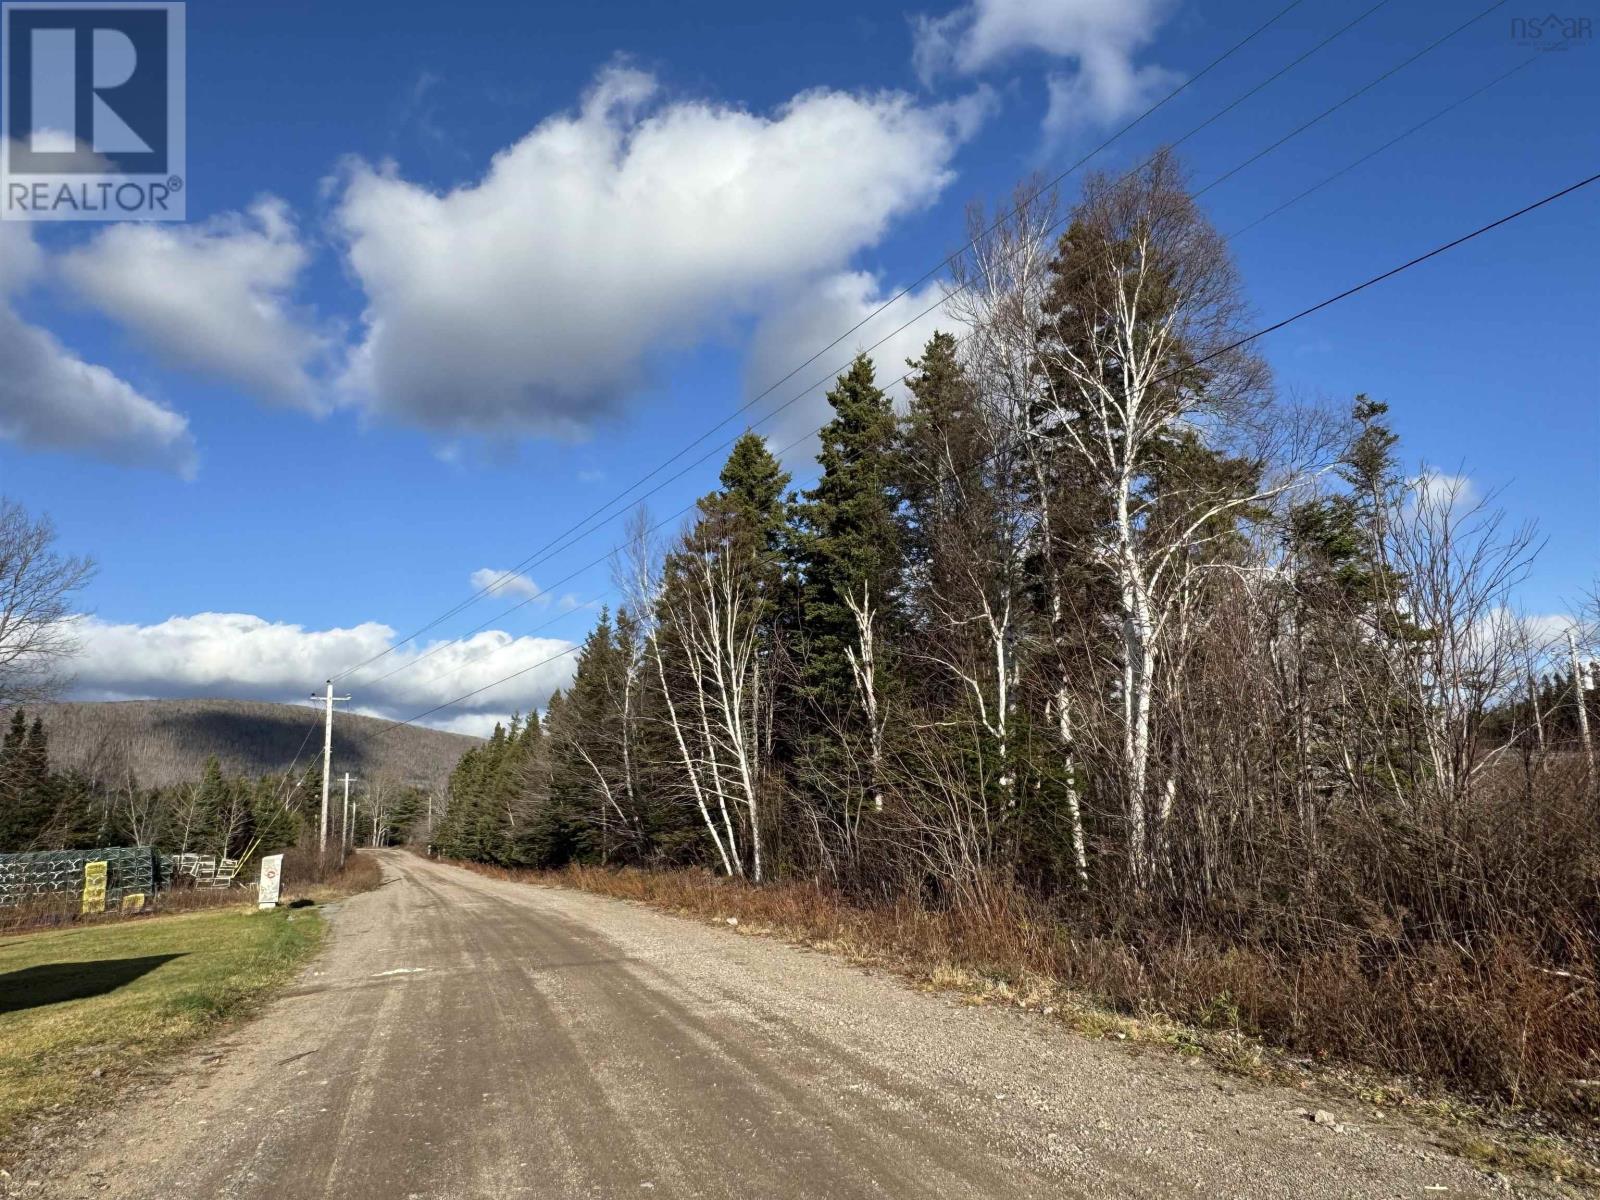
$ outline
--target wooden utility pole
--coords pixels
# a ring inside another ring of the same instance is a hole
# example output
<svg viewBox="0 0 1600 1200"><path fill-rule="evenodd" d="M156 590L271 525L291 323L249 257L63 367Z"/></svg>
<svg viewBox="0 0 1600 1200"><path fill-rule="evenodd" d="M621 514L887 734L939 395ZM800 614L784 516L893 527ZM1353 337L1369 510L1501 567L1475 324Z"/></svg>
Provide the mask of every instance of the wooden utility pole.
<svg viewBox="0 0 1600 1200"><path fill-rule="evenodd" d="M354 813L350 797L350 785L353 779L347 770L343 776L343 802L341 832L341 844L347 848L354 847L354 835L352 824Z"/></svg>
<svg viewBox="0 0 1600 1200"><path fill-rule="evenodd" d="M326 683L325 702L325 731L321 797L319 844L319 854L325 854L329 823L329 804L331 773L331 761L334 702L339 701L349 701L350 696L336 697L333 692L333 685L331 679ZM313 694L312 699L320 698Z"/></svg>

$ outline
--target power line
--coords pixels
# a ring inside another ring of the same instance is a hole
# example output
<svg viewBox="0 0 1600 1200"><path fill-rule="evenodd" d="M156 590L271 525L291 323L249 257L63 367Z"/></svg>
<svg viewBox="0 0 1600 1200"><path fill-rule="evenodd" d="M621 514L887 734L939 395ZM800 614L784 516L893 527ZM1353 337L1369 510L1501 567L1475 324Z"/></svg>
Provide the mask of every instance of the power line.
<svg viewBox="0 0 1600 1200"><path fill-rule="evenodd" d="M548 594L545 590L493 615L462 635L448 641L440 642L423 653L382 674L364 682L363 686L370 688L432 657L452 645L463 643L471 637ZM531 636L564 619L578 609L574 608L560 612L544 623L526 632L523 636ZM552 584L551 588L557 588L591 568L596 562L588 565Z"/></svg>
<svg viewBox="0 0 1600 1200"><path fill-rule="evenodd" d="M1486 92L1544 57L1545 51L1539 51L1468 94L1459 98L1370 151L1342 167L1228 235L1229 242L1236 239L1404 140Z"/></svg>
<svg viewBox="0 0 1600 1200"><path fill-rule="evenodd" d="M430 630L501 587L551 549L554 544L623 499L739 415L747 411L846 338L855 333L949 265L1000 224L1093 159L1189 87L1199 81L1305 1L1293 0L1286 6L1077 161L1002 214L987 227L881 305L645 475L529 556L468 597L389 647L334 676L335 682L378 660ZM1179 140L1187 140L1390 2L1379 1Z"/></svg>
<svg viewBox="0 0 1600 1200"><path fill-rule="evenodd" d="M1232 352L1403 273L1580 190L1600 181L1600 172L1545 196L1503 216L1260 329L1185 365L1180 370L1153 380L1150 387ZM395 722L374 736L379 737L476 696L576 652L582 647L574 646L403 720Z"/></svg>
<svg viewBox="0 0 1600 1200"><path fill-rule="evenodd" d="M289 786L289 782L300 759L303 755L311 736L315 731L319 722L314 720L308 727L305 735L281 781L274 802L280 806L287 803L288 795L292 794L292 788L285 794Z"/></svg>
<svg viewBox="0 0 1600 1200"><path fill-rule="evenodd" d="M1272 152L1358 98L1504 4L1507 0L1498 0L1495 4L1445 34L1348 95L1313 118L1254 154L1195 193L1199 196ZM583 540L621 515L622 510L618 509L587 529L583 527L637 487L659 472L667 464L663 464L565 531L503 576L507 578L531 566L539 565ZM1381 7L1387 0L1379 2L1331 34L1287 65L1257 84L1170 144L1168 149L1177 147L1253 96ZM389 678L465 639L530 603L535 597L531 597L487 619L460 637L441 642L417 658L407 661L372 682ZM643 502L732 445L737 437L719 443L636 498L635 503ZM966 289L971 284L963 284L946 293L941 298L865 349L863 353L871 351L894 339ZM796 393L748 427L752 430L766 423L825 384L838 373L836 369ZM610 557L610 551L550 586L557 587L586 572ZM341 678L395 650L409 639L403 639L336 678ZM1044 233L1051 233L1070 218L1070 214L1059 218L1045 228ZM1128 178L1153 160L1146 159L1119 178ZM443 620L477 601L475 596L453 609ZM909 378L909 372L887 386L892 386ZM692 503L679 511L679 516L694 507ZM444 675L452 674L470 664L463 664ZM819 432L820 428L798 440L803 441ZM685 451L680 451L669 463L682 456ZM691 447L704 440L703 434ZM726 418L711 431L726 423ZM548 627L552 621L538 628ZM975 244L976 238L967 245Z"/></svg>
<svg viewBox="0 0 1600 1200"><path fill-rule="evenodd" d="M1326 118L1426 55L1444 43L1504 5L1508 0L1496 0L1490 6L1427 45L1333 105L1305 122L1211 182L1194 194L1196 198L1212 188L1219 185L1291 140L1318 124Z"/></svg>
<svg viewBox="0 0 1600 1200"><path fill-rule="evenodd" d="M1508 79L1540 59L1545 52L1540 51L1430 115L1356 159L1351 161L1247 224L1227 235L1225 240L1232 241L1286 210L1390 148ZM580 576L609 558L613 552L609 551L605 555L585 565L553 584L552 589ZM538 597L530 597L528 600L490 618L469 632L464 637L480 631L488 625L495 623ZM651 528L650 532L654 532L666 524L686 514L695 507L695 502L682 508ZM424 683L432 683L473 665L469 662L431 678ZM570 611L537 627L522 636L531 636L568 615ZM931 308L889 335L890 339L926 314ZM615 589L606 589L586 602L592 605ZM380 682L407 668L401 666L371 682ZM422 658L426 657L448 647L451 643L441 643ZM779 458L798 441L781 449L778 454ZM1205 187L1202 191L1208 190L1220 182L1220 178ZM800 442L819 433L820 429L807 434ZM902 382L909 377L908 373L895 382ZM1045 231L1051 231L1060 222L1056 222ZM964 340L966 334L957 340Z"/></svg>
<svg viewBox="0 0 1600 1200"><path fill-rule="evenodd" d="M635 489L657 475L739 414L745 411L827 350L861 327L947 266L989 232L998 227L1002 222L1086 163L1184 88L1180 87L1120 130L1105 142L1012 208L1003 213L955 252L948 256L913 283L892 297L871 314L744 405L720 421L685 447L589 514L547 542L539 549L506 571L500 576L445 612L384 649L334 676L335 681L341 680L396 651L402 646L474 604L523 571L543 563L587 537L619 516L624 509L619 508L588 528L583 528L631 494ZM1169 144L1168 150L1180 146L1250 99L1386 5L1390 0L1378 1L1282 67L1256 84ZM634 503L642 502L685 475L731 445L736 438L719 443L684 467L634 499ZM876 349L926 317L969 286L964 284L947 293L934 303L866 348L863 353ZM386 679L481 630L510 612L518 610L530 601L531 597L501 614L480 624L461 638L451 639L432 648L419 658L411 660L379 678ZM747 428L753 429L769 421L825 384L839 372L837 368L795 394ZM1226 59L1295 7L1302 0L1296 0L1212 62L1188 82L1192 83ZM1318 120L1355 99L1361 94L1460 31L1464 25L1447 34L1395 68L1326 111ZM1248 161L1253 162L1298 134L1302 129L1283 138ZM1061 218L1051 224L1045 232L1053 231L1067 218ZM1122 177L1130 176L1151 160L1147 159ZM579 569L579 574L592 568L595 562ZM1507 0L1498 0L1497 8ZM565 579L552 586L560 586ZM609 557L609 553L596 562ZM687 512L692 505L681 511Z"/></svg>
<svg viewBox="0 0 1600 1200"><path fill-rule="evenodd" d="M1561 189L1455 239L1431 250L1245 337L1228 346L1187 364L1186 369L1190 369L1272 333L1457 247L1600 180L1600 172Z"/></svg>

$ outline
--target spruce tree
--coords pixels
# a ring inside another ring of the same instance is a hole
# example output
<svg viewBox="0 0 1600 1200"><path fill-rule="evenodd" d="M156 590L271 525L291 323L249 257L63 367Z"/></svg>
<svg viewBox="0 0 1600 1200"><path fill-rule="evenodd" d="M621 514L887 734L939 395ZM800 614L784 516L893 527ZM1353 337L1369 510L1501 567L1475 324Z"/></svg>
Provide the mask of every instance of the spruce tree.
<svg viewBox="0 0 1600 1200"><path fill-rule="evenodd" d="M544 761L535 760L540 782L535 806L520 844L520 852L525 862L543 868L565 865L578 857L581 851L583 830L578 801L574 799L571 781L570 747L563 745L564 732L568 727L566 695L557 691L547 704L538 751Z"/></svg>
<svg viewBox="0 0 1600 1200"><path fill-rule="evenodd" d="M603 610L579 653L574 676L560 707L552 713L552 798L570 814L575 834L572 845L582 857L604 863L637 858L643 851L644 832L635 813L625 808L628 786L622 749L626 732L621 713L627 666L608 610Z"/></svg>
<svg viewBox="0 0 1600 1200"><path fill-rule="evenodd" d="M865 596L888 628L893 628L900 562L900 532L893 486L896 474L896 422L889 397L876 386L872 361L861 354L826 396L835 416L821 432L821 477L798 506L798 557L802 571L799 621L803 650L800 686L803 696L828 710L841 711L851 704L855 690L847 650L856 644L859 632L848 601Z"/></svg>
<svg viewBox="0 0 1600 1200"><path fill-rule="evenodd" d="M205 762L196 800L194 821L190 831L191 846L202 852L226 855L229 850L233 811L231 789L222 772L218 758L212 755Z"/></svg>
<svg viewBox="0 0 1600 1200"><path fill-rule="evenodd" d="M764 669L771 678L770 661L780 635L781 613L793 607L796 583L791 562L792 532L786 495L791 478L758 435L747 431L736 443L718 478L722 489L700 501L701 524L693 540L701 545L714 540L741 558L740 569L750 575L760 601L753 619L758 622Z"/></svg>
<svg viewBox="0 0 1600 1200"><path fill-rule="evenodd" d="M750 532L752 539L763 554L776 556L783 551L787 537L785 495L791 478L767 447L765 439L748 430L736 442L720 473L721 495L729 508Z"/></svg>
<svg viewBox="0 0 1600 1200"><path fill-rule="evenodd" d="M909 618L926 622L939 597L951 598L962 590L977 558L993 558L990 548L977 543L991 539L997 515L987 472L991 457L975 393L956 355L956 338L946 333L935 333L918 360L907 360L913 372L906 382L912 397L901 431L896 468L896 489L901 505L901 538L910 585L907 606Z"/></svg>
<svg viewBox="0 0 1600 1200"><path fill-rule="evenodd" d="M8 730L0 744L0 852L13 852L39 848L38 844L55 812L55 790L49 768L48 741L41 719L36 715L30 724L21 708L14 710Z"/></svg>
<svg viewBox="0 0 1600 1200"><path fill-rule="evenodd" d="M25 849L32 835L22 804L21 767L21 751L27 736L26 716L22 709L13 709L7 730L0 742L0 852L15 852Z"/></svg>
<svg viewBox="0 0 1600 1200"><path fill-rule="evenodd" d="M1299 503L1289 510L1285 539L1292 570L1291 625L1296 644L1294 731L1300 765L1296 786L1301 799L1353 790L1363 794L1386 793L1424 768L1398 731L1413 724L1404 719L1414 700L1394 685L1390 664L1403 658L1408 644L1427 636L1403 609L1404 577L1389 564L1386 548L1387 521L1404 485L1394 448L1398 440L1385 422L1388 406L1359 394L1352 405L1353 434L1337 471L1347 490ZM1380 732L1369 718L1375 712L1385 712L1389 732Z"/></svg>

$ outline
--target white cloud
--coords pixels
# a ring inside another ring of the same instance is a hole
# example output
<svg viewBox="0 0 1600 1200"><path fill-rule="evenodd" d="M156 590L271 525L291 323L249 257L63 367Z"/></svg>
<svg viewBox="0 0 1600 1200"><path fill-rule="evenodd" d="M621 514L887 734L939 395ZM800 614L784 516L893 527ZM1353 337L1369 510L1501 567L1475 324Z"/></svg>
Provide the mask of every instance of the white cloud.
<svg viewBox="0 0 1600 1200"><path fill-rule="evenodd" d="M491 594L503 596L518 596L532 600L543 595L543 590L527 575L517 572L510 572L488 567L471 572L470 585L475 592L488 590Z"/></svg>
<svg viewBox="0 0 1600 1200"><path fill-rule="evenodd" d="M1470 509L1480 498L1477 487L1469 477L1463 474L1453 474L1426 468L1409 482L1414 503L1433 511L1442 512Z"/></svg>
<svg viewBox="0 0 1600 1200"><path fill-rule="evenodd" d="M580 436L619 411L626 392L646 377L648 353L714 332L732 315L760 310L793 284L842 267L856 251L877 242L893 219L928 204L949 181L951 156L989 110L985 93L949 105L920 105L904 95L806 91L768 116L704 100L662 99L654 78L616 65L602 72L576 112L550 117L496 157L482 179L441 195L402 178L396 167L359 163L347 170L336 210L351 270L367 294L363 337L351 354L344 380L352 402L377 415L448 433L506 431Z"/></svg>
<svg viewBox="0 0 1600 1200"><path fill-rule="evenodd" d="M1583 629L1582 622L1568 614L1523 614L1518 617L1533 646L1552 654L1558 659L1569 653L1566 640L1569 630L1579 636L1581 644Z"/></svg>
<svg viewBox="0 0 1600 1200"><path fill-rule="evenodd" d="M429 718L422 723L443 731L487 739L491 736L496 725L506 725L513 712L522 710L513 710L508 712L494 712L461 714L442 719Z"/></svg>
<svg viewBox="0 0 1600 1200"><path fill-rule="evenodd" d="M914 65L926 83L944 74L978 75L1030 50L1070 62L1070 71L1052 71L1047 78L1049 105L1044 124L1046 136L1059 136L1080 127L1109 123L1145 107L1160 91L1173 85L1179 76L1159 66L1135 63L1175 6L1174 0L972 0L942 17L919 16L914 24Z"/></svg>
<svg viewBox="0 0 1600 1200"><path fill-rule="evenodd" d="M1072 74L1051 73L1047 79L1049 104L1042 124L1046 141L1057 141L1082 129L1107 125L1146 108L1164 92L1176 86L1182 77L1160 66L1148 65L1136 68L1126 59L1110 57L1100 63L1086 58L1078 70Z"/></svg>
<svg viewBox="0 0 1600 1200"><path fill-rule="evenodd" d="M375 622L321 631L241 613L200 613L146 625L109 623L93 617L79 617L77 631L83 646L72 691L80 699L174 698L212 696L299 702L321 681L393 645L395 630ZM429 719L434 724L541 709L553 691L567 684L573 668L573 655L547 660L571 648L572 643L554 638L520 637L501 631L485 631L465 640L404 647L339 683L340 690L353 695L355 709L390 718L406 718L484 686L489 689ZM378 678L409 662L417 664L386 679ZM519 677L490 688L498 679L525 670Z"/></svg>
<svg viewBox="0 0 1600 1200"><path fill-rule="evenodd" d="M43 253L32 239L31 226L22 222L0 222L0 298L19 292L36 280L41 273L44 261Z"/></svg>
<svg viewBox="0 0 1600 1200"><path fill-rule="evenodd" d="M244 214L229 214L198 226L115 224L61 259L62 276L79 294L129 329L167 363L235 384L273 402L314 409L320 406L310 369L328 353L329 344L290 298L310 256L283 201L267 197Z"/></svg>
<svg viewBox="0 0 1600 1200"><path fill-rule="evenodd" d="M0 223L0 438L32 448L80 452L121 464L157 467L190 477L195 466L195 446L185 417L145 396L104 367L81 360L47 332L24 322L11 307L10 300L42 276L46 260L23 223Z"/></svg>
<svg viewBox="0 0 1600 1200"><path fill-rule="evenodd" d="M91 145L79 139L72 133L64 129L43 126L31 131L30 140L35 143L47 142L52 148L50 152L59 172L82 176L106 176L120 173L109 158L93 149Z"/></svg>
<svg viewBox="0 0 1600 1200"><path fill-rule="evenodd" d="M818 442L813 433L831 417L825 397L836 375L847 366L855 353L885 338L884 344L870 351L878 384L902 404L907 394L898 380L907 370L906 361L918 358L936 329L959 333L961 327L938 306L943 288L936 282L900 298L761 401L747 414L753 423L806 388L805 396L756 429L798 477L814 472ZM790 372L814 351L864 320L889 298L875 277L864 272L846 272L823 278L762 320L753 336L745 370L747 393L753 396Z"/></svg>

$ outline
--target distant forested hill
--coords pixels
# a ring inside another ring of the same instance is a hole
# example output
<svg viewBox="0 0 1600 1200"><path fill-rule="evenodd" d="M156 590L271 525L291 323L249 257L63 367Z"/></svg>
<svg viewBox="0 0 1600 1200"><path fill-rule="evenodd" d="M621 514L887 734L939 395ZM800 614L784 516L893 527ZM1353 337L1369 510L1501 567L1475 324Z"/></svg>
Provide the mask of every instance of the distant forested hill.
<svg viewBox="0 0 1600 1200"><path fill-rule="evenodd" d="M28 710L42 715L48 736L50 760L54 770L77 768L104 779L122 775L130 764L140 785L164 786L199 779L206 759L215 754L226 774L252 776L286 771L302 745L301 768L321 758L321 709L256 701L204 699L59 703ZM340 713L335 718L333 763L335 776L347 770L356 777L442 788L460 756L480 739L416 726L400 727L380 738L375 736L391 724L377 719Z"/></svg>

